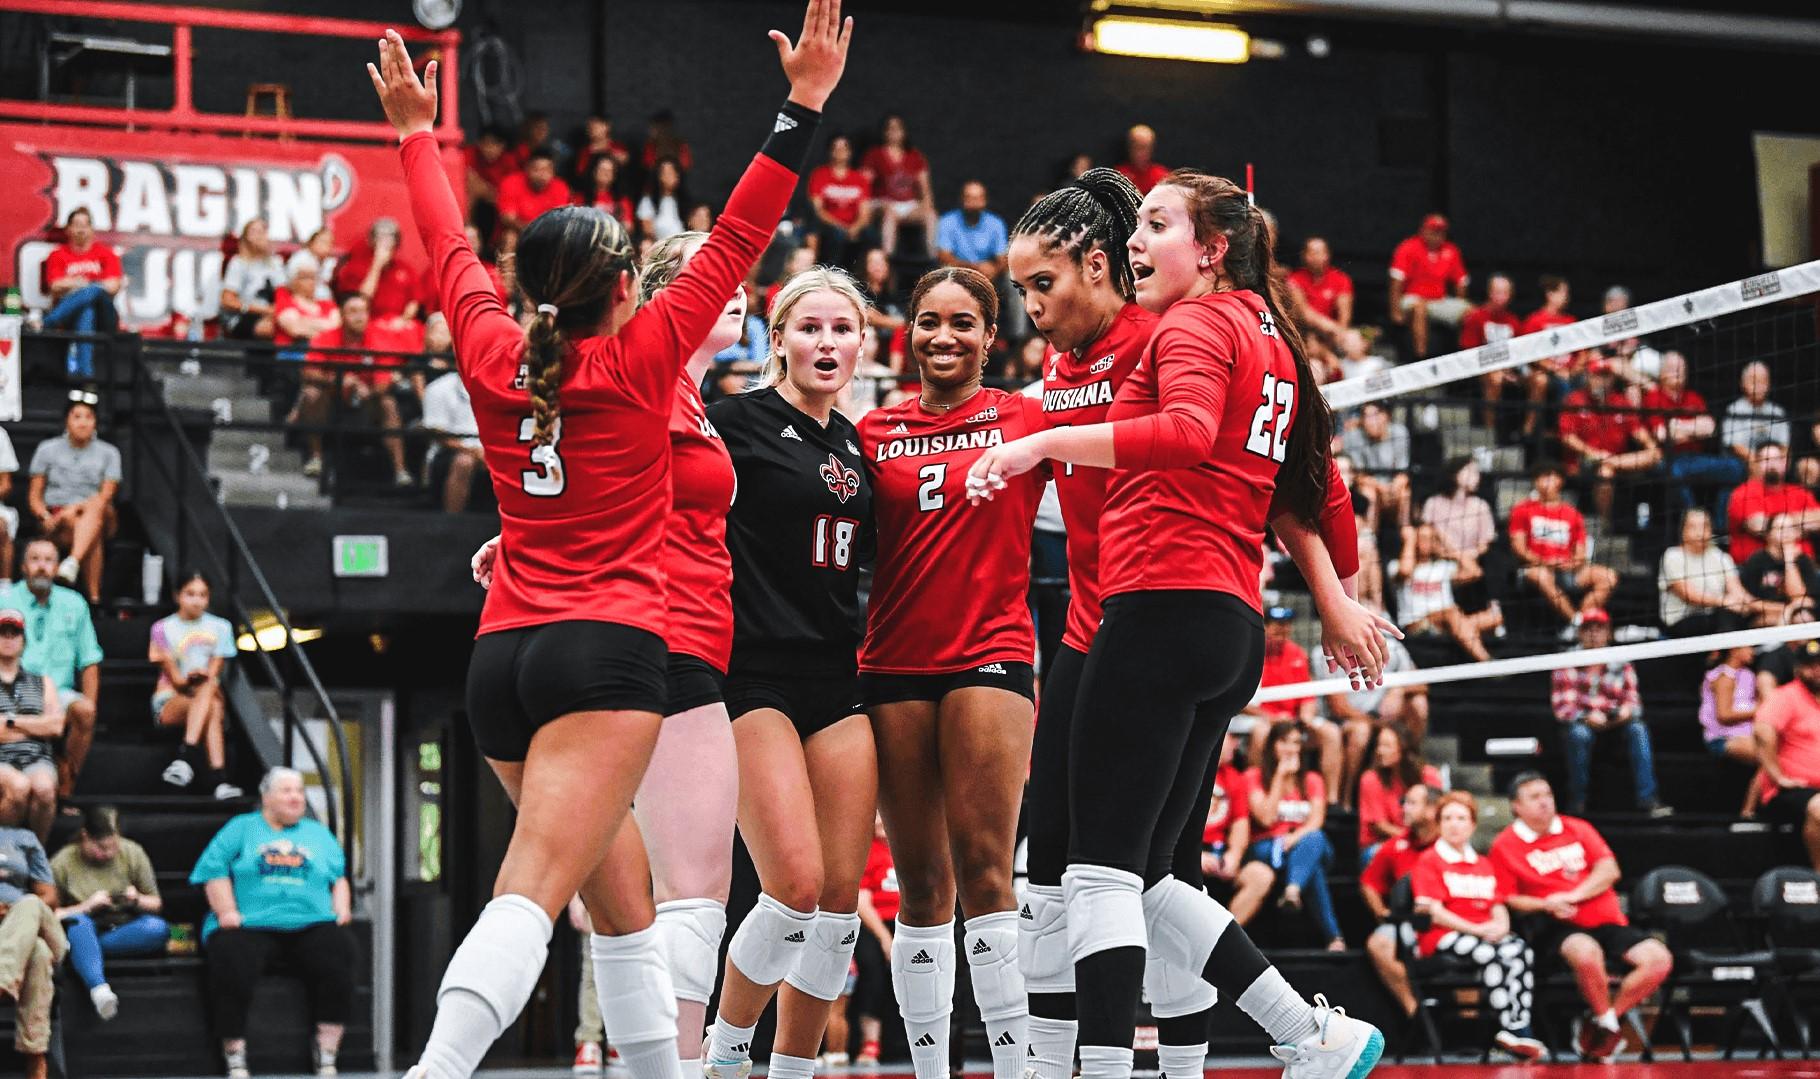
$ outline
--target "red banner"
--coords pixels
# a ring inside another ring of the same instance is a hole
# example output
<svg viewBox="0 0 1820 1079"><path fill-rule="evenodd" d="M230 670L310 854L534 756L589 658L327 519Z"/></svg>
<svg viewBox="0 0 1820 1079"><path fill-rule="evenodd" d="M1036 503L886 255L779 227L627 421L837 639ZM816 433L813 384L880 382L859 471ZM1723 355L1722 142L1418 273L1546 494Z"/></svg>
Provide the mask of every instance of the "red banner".
<svg viewBox="0 0 1820 1079"><path fill-rule="evenodd" d="M402 256L421 269L427 260L410 221L409 201L396 149L390 146L291 141L0 123L0 172L7 195L0 202L0 246L6 257L0 276L19 286L29 307L49 307L42 269L63 221L78 206L90 210L100 242L110 243L121 256L127 281L118 298L123 326L161 326L174 314L211 319L218 310L224 239L236 236L247 220L265 218L276 250L288 255L324 225L334 230L336 251L346 251L362 238L375 218L392 217L402 224ZM463 191L464 169L458 150L444 149L445 163L458 192Z"/></svg>

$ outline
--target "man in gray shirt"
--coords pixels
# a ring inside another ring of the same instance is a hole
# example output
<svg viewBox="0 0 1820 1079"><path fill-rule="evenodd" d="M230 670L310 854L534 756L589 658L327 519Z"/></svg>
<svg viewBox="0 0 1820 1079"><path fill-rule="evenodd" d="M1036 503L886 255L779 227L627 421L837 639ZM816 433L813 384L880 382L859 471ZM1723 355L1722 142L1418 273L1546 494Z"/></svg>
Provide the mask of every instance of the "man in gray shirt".
<svg viewBox="0 0 1820 1079"><path fill-rule="evenodd" d="M1344 452L1354 464L1357 475L1355 489L1369 498L1375 508L1370 525L1375 529L1393 522L1400 526L1408 523L1409 479L1407 472L1411 461L1411 439L1406 425L1392 422L1390 413L1382 403L1371 402L1362 406L1359 425L1347 429L1342 439Z"/></svg>
<svg viewBox="0 0 1820 1079"><path fill-rule="evenodd" d="M1741 372L1740 385L1742 396L1731 403L1725 411L1721 427L1721 442L1741 459L1748 462L1752 453L1763 445L1774 443L1787 447L1791 445L1791 430L1786 411L1779 405L1769 399L1771 384L1769 368L1763 362L1751 362Z"/></svg>
<svg viewBox="0 0 1820 1079"><path fill-rule="evenodd" d="M90 603L99 603L104 540L116 528L113 501L123 474L118 448L96 436L97 418L92 394L73 395L66 410L64 435L41 442L32 456L28 502L44 534L69 553L59 566L57 577L73 586L80 574Z"/></svg>

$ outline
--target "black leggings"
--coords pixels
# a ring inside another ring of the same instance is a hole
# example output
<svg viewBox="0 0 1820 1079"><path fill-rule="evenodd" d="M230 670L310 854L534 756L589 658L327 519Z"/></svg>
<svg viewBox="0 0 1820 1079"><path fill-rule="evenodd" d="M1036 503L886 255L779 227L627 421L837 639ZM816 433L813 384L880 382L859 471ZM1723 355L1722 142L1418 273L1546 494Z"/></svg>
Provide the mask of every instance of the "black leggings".
<svg viewBox="0 0 1820 1079"><path fill-rule="evenodd" d="M276 960L306 981L315 1023L345 1024L350 1015L355 987L356 944L351 929L330 922L292 931L241 928L217 930L207 941L210 998L216 1036L222 1040L246 1037L247 1017L257 982Z"/></svg>
<svg viewBox="0 0 1820 1079"><path fill-rule="evenodd" d="M1085 664L1070 733L1069 862L1104 866L1138 874L1147 888L1171 873L1186 846L1184 832L1200 825L1214 764L1229 721L1249 700L1259 684L1264 659L1261 616L1235 596L1220 592L1183 590L1124 593L1107 599L1104 617Z"/></svg>

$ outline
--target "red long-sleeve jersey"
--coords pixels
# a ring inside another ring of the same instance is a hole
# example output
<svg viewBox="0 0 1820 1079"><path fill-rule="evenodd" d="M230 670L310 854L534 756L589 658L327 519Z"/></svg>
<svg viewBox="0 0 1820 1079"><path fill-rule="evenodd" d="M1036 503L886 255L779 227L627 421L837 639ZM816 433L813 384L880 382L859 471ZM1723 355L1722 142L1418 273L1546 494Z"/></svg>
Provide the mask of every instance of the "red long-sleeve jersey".
<svg viewBox="0 0 1820 1079"><path fill-rule="evenodd" d="M1232 291L1180 301L1162 316L1142 359L1117 394L1106 418L1114 424L1114 460L1102 519L1100 568L1102 597L1132 591L1181 589L1225 591L1261 611L1260 584L1263 530L1298 406L1296 366L1263 299L1251 291Z"/></svg>
<svg viewBox="0 0 1820 1079"><path fill-rule="evenodd" d="M985 450L1045 428L1040 402L1020 394L984 387L975 397L948 413L929 412L916 399L866 413L859 425L861 447L873 485L877 546L866 636L859 663L860 671L895 674L943 674L997 661L1033 663L1036 644L1027 596L1032 531L1036 509L1048 476L1043 468L1015 478L995 499L970 507L964 494L967 471Z"/></svg>
<svg viewBox="0 0 1820 1079"><path fill-rule="evenodd" d="M794 171L761 154L748 167L706 243L681 274L614 334L573 341L563 362L560 423L552 444L534 449L522 330L499 302L492 280L465 241L460 210L428 133L406 137L400 148L417 224L450 328L461 375L468 386L500 510L501 543L479 630L484 633L565 620L608 621L665 635L668 621L660 557L672 500L669 426L679 373L771 236L797 183Z"/></svg>
<svg viewBox="0 0 1820 1079"><path fill-rule="evenodd" d="M735 496L736 478L731 456L706 414L698 387L685 373L678 381L669 426L674 502L665 528L661 563L666 583L669 624L667 639L670 651L696 657L725 673L730 659L733 626L731 600L732 565L727 542L727 513Z"/></svg>

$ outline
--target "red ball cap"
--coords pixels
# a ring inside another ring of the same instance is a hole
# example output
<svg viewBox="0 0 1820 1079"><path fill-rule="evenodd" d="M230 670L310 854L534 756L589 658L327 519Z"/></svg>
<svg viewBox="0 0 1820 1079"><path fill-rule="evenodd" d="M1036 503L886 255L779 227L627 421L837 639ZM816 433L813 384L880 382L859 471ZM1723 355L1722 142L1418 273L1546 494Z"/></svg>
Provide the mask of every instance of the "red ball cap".
<svg viewBox="0 0 1820 1079"><path fill-rule="evenodd" d="M1609 625L1611 620L1607 611L1602 608L1594 607L1580 613L1580 622L1582 627L1593 624L1602 624Z"/></svg>
<svg viewBox="0 0 1820 1079"><path fill-rule="evenodd" d="M1446 231L1449 227L1448 219L1444 215L1437 213L1431 213L1422 220L1422 231L1435 230Z"/></svg>

